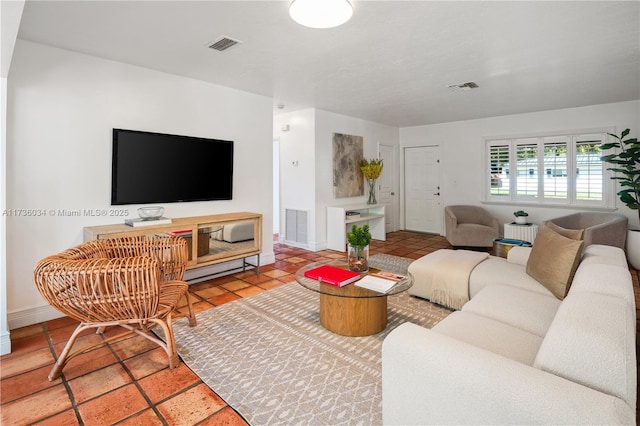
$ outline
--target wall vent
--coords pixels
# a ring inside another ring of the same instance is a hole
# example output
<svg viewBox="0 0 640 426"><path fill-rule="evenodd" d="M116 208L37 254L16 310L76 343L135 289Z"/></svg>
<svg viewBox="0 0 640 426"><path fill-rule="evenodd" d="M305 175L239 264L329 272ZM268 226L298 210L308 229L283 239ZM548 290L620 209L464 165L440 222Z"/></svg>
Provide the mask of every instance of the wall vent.
<svg viewBox="0 0 640 426"><path fill-rule="evenodd" d="M447 87L450 89L458 91L467 91L480 87L474 82L467 82L465 83L461 83L448 85Z"/></svg>
<svg viewBox="0 0 640 426"><path fill-rule="evenodd" d="M304 210L285 209L285 241L303 244L308 244L308 211Z"/></svg>
<svg viewBox="0 0 640 426"><path fill-rule="evenodd" d="M219 51L223 51L243 42L231 38L226 36L222 36L217 39L209 44L208 47L211 49Z"/></svg>

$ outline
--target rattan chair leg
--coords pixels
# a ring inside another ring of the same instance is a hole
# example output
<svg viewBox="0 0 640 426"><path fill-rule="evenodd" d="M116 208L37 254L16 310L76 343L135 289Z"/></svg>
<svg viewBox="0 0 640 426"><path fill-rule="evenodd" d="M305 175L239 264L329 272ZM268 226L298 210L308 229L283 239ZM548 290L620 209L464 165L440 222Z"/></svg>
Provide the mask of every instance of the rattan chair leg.
<svg viewBox="0 0 640 426"><path fill-rule="evenodd" d="M103 343L95 344L76 353L70 354L72 348L77 338L81 332L89 328L92 328L92 326L88 326L81 322L74 331L67 342L50 373L48 376L48 381L53 381L57 379L60 375L64 367L68 361L76 355L84 352L88 349L90 349Z"/></svg>
<svg viewBox="0 0 640 426"><path fill-rule="evenodd" d="M197 325L197 319L196 319L192 304L191 299L189 296L188 291L186 295L188 309L189 311L188 317L189 323L190 326L193 327Z"/></svg>
<svg viewBox="0 0 640 426"><path fill-rule="evenodd" d="M149 320L159 325L163 330L165 337L166 342L162 342L158 343L165 351L167 355L169 364L169 368L172 369L178 366L180 361L176 349L175 344L175 340L173 331L171 314L170 312L164 320L156 319ZM157 342L158 341L150 336L147 336L149 339Z"/></svg>

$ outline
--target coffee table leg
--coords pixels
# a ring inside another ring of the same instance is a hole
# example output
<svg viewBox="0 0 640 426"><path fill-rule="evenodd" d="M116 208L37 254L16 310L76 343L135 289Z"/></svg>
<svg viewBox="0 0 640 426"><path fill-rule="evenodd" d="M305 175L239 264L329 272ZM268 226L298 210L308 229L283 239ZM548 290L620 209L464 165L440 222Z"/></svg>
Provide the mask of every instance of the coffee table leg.
<svg viewBox="0 0 640 426"><path fill-rule="evenodd" d="M364 298L338 297L325 294L320 294L320 322L326 329L340 335L351 336L366 336L375 334L385 329L387 322L387 296Z"/></svg>

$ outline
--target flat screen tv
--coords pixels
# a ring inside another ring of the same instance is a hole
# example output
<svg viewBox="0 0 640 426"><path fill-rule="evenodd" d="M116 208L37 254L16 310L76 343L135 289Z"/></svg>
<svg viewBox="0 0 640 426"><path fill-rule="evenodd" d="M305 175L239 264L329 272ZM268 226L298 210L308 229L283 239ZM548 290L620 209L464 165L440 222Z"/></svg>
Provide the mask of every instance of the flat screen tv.
<svg viewBox="0 0 640 426"><path fill-rule="evenodd" d="M119 129L113 129L111 205L163 203L192 201L231 200L233 183L233 141L183 136Z"/></svg>

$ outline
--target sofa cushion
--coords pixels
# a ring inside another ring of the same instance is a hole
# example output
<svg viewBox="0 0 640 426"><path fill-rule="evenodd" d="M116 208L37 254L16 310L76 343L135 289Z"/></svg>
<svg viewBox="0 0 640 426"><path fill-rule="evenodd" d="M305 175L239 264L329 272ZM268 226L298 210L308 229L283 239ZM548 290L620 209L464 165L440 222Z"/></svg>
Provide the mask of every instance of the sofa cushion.
<svg viewBox="0 0 640 426"><path fill-rule="evenodd" d="M517 263L510 262L503 258L491 256L488 259L476 266L472 272L469 281L469 290L470 298L474 297L483 289L494 284L500 284L507 285L531 291L548 295L553 295L550 291L525 272L525 267ZM520 247L513 247L510 252L518 248Z"/></svg>
<svg viewBox="0 0 640 426"><path fill-rule="evenodd" d="M631 275L628 269L613 265L601 264L581 264L576 273L571 288L570 294L583 292L610 295L625 300L630 306L635 307L635 299Z"/></svg>
<svg viewBox="0 0 640 426"><path fill-rule="evenodd" d="M566 296L579 262L582 250L583 242L565 237L557 233L551 229L543 226L537 235L526 267L526 273L535 279L547 288L557 297L562 300Z"/></svg>
<svg viewBox="0 0 640 426"><path fill-rule="evenodd" d="M434 332L448 336L494 353L531 366L542 341L541 337L501 322L468 312L456 311L451 314L433 328Z"/></svg>
<svg viewBox="0 0 640 426"><path fill-rule="evenodd" d="M593 264L602 264L615 265L623 268L628 269L628 266L625 253L621 248L605 245L590 245L584 250L580 265Z"/></svg>
<svg viewBox="0 0 640 426"><path fill-rule="evenodd" d="M462 311L493 319L539 336L544 337L558 309L561 302L551 295L546 295L506 285L492 285L483 289L471 300L464 305Z"/></svg>
<svg viewBox="0 0 640 426"><path fill-rule="evenodd" d="M583 229L567 229L557 225L550 221L541 226L547 227L559 234L567 238L575 240L582 240L583 235L584 231Z"/></svg>
<svg viewBox="0 0 640 426"><path fill-rule="evenodd" d="M571 293L562 303L546 335L535 360L534 367L622 399L635 411L637 370L635 354L635 308L628 305L625 300L616 297L589 293Z"/></svg>

